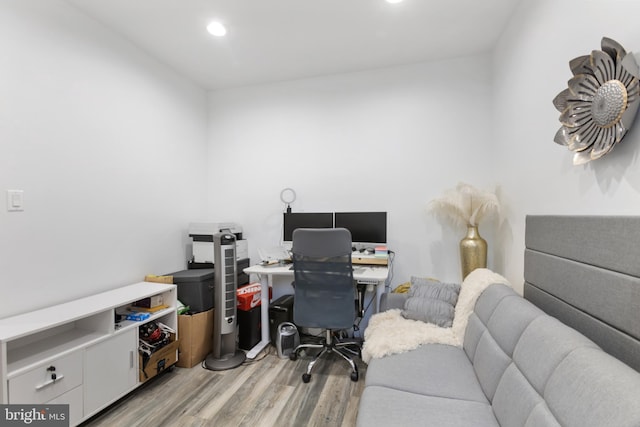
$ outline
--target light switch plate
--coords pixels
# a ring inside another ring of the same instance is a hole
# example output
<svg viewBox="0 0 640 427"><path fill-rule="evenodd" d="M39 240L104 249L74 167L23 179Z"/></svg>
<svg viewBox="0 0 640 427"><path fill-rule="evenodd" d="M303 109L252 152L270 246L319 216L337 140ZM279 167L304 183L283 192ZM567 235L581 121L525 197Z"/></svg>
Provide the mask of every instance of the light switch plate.
<svg viewBox="0 0 640 427"><path fill-rule="evenodd" d="M7 190L7 210L11 212L12 211L24 211L24 200L23 198L24 194L24 190Z"/></svg>

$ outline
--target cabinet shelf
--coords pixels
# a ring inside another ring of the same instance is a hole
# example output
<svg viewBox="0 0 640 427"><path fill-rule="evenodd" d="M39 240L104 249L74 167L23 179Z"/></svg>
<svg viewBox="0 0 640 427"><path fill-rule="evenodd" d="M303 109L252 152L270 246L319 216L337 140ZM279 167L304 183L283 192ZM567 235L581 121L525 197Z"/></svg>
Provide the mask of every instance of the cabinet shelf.
<svg viewBox="0 0 640 427"><path fill-rule="evenodd" d="M161 319L164 316L175 312L175 308L167 308L154 313L148 318L144 320L140 321L126 320L121 321L115 324L115 328L117 332L124 331L128 330L132 328L136 328L141 325L150 321ZM169 326L173 328L172 324L167 326Z"/></svg>

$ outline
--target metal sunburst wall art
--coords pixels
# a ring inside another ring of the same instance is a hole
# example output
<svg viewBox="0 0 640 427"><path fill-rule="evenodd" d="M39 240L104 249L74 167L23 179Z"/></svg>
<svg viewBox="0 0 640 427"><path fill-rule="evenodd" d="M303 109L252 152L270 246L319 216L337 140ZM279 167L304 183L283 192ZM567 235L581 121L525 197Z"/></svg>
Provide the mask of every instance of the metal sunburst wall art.
<svg viewBox="0 0 640 427"><path fill-rule="evenodd" d="M627 53L621 45L614 40L604 37L601 42L602 50L595 50L590 54L573 59L569 64L574 77L568 81L568 88L557 95L553 101L554 106L561 112L559 120L562 126L556 134L554 140L558 144L565 146L574 153L573 164L580 165L599 158L611 151L624 137L634 120L640 100L639 67L632 53Z"/></svg>

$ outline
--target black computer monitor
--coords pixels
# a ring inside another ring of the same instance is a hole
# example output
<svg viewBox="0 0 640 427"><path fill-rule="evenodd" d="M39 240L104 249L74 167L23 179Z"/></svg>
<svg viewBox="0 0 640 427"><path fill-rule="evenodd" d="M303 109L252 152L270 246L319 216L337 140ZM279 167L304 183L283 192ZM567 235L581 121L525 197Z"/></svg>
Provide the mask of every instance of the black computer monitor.
<svg viewBox="0 0 640 427"><path fill-rule="evenodd" d="M291 242L292 240L293 231L298 228L333 228L333 213L323 213L291 212L289 213L284 213L283 225L284 223L283 232L283 241L287 242Z"/></svg>
<svg viewBox="0 0 640 427"><path fill-rule="evenodd" d="M334 224L337 229L339 227L348 229L351 233L353 243L374 244L382 244L387 242L387 212L336 212Z"/></svg>

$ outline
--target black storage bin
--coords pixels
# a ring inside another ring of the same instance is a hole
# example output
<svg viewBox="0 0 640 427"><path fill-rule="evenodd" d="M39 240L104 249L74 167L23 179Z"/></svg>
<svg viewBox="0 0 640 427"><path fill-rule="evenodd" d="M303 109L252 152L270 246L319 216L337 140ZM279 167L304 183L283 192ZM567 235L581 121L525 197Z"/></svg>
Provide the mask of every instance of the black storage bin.
<svg viewBox="0 0 640 427"><path fill-rule="evenodd" d="M238 286L239 287L249 283L250 279L249 275L245 274L243 270L250 266L250 258L243 258L236 261L237 268ZM189 261L187 267L189 269L210 269L214 268L214 263L198 263L193 261Z"/></svg>
<svg viewBox="0 0 640 427"><path fill-rule="evenodd" d="M177 284L178 298L184 305L189 306L192 312L195 313L206 311L212 308L214 304L214 269L194 269L190 270L184 270L172 273L174 284Z"/></svg>
<svg viewBox="0 0 640 427"><path fill-rule="evenodd" d="M276 343L277 328L281 323L288 322L293 323L293 313L294 295L288 295L284 295L271 303L269 307L269 322L270 338L272 343Z"/></svg>
<svg viewBox="0 0 640 427"><path fill-rule="evenodd" d="M261 306L257 306L247 311L241 310L237 310L238 327L239 331L238 336L238 345L240 349L249 350L253 348L261 339Z"/></svg>

